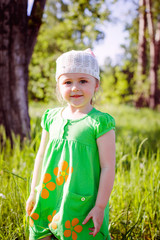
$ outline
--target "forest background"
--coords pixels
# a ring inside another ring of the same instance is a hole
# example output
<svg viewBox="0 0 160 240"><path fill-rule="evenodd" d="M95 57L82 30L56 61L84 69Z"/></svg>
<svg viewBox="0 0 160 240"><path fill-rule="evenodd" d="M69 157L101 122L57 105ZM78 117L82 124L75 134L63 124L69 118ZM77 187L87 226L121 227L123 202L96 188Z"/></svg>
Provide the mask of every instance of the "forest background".
<svg viewBox="0 0 160 240"><path fill-rule="evenodd" d="M160 115L159 111L160 65L160 6L158 0L151 1L147 0L133 0L135 10L132 21L124 25L124 31L128 32L128 38L122 47L124 52L119 62L115 64L108 57L101 68L101 89L96 97L96 107L113 115L116 121L116 156L117 162L115 183L110 201L110 223L109 227L112 239L160 239L160 222L159 207L160 185L160 152ZM22 84L27 86L27 94L23 94L18 86L14 86L12 82L10 91L18 97L13 106L6 101L6 95L7 88L4 83L3 74L0 74L1 84L1 108L0 121L2 125L0 131L1 142L0 169L0 239L28 239L28 232L29 220L25 213L25 203L29 193L35 156L38 150L41 135L40 120L45 108L59 106L56 95L55 68L55 62L58 56L64 52L71 50L91 48L105 37L103 30L107 23L114 21L110 8L111 4L116 4L117 1L92 0L88 1L61 0L55 1L48 0L45 5L42 21L36 25L40 27L37 32L38 38L33 52L28 61L29 75L27 84ZM11 117L9 125L5 114L7 106L11 106L18 116L28 114L27 123L25 128L23 122ZM35 18L41 15L40 7L32 19L28 15L28 26L35 26ZM23 113L19 113L23 102L27 105L27 100L29 109L25 107ZM118 0L121 4L125 4L125 0ZM0 45L0 50L4 50L4 46ZM14 47L14 53L20 49ZM10 5L17 4L15 0ZM127 13L132 15L132 9ZM30 51L29 44L26 51ZM16 59L11 57L12 62ZM18 19L13 12L13 16ZM3 4L0 9L3 10Z"/></svg>
<svg viewBox="0 0 160 240"><path fill-rule="evenodd" d="M133 2L126 13L126 23L124 23L124 31L128 32L128 36L121 48L123 48L123 53L116 64L112 63L112 59L107 58L101 68L101 76L102 88L104 93L103 98L104 101L115 103L130 103L140 107L146 107L155 108L159 103L159 81L160 70L159 72L160 59L159 55L160 49L160 8L158 2L154 1L151 6L151 13L144 0ZM62 53L74 49L84 49L88 47L94 48L95 44L104 39L105 35L103 30L105 25L112 22L118 22L121 18L114 19L110 10L110 6L116 3L100 1L91 5L82 2L74 4L69 7L51 3L50 8L46 9L47 15L41 28L30 66L30 72L29 95L31 99L46 101L54 98L52 92L50 92L51 86L55 87L55 82L53 77L55 73L55 59ZM157 54L156 64L152 67L156 69L157 81L153 80L151 69L153 62L152 56ZM156 99L154 104L151 103L151 95L156 94ZM152 93L151 86L155 85L156 93ZM130 24L127 20L127 15L133 18ZM125 4L125 0L120 0L121 4ZM154 43L155 50L151 48ZM62 11L62 7L67 9ZM57 14L58 10L62 13ZM44 59L46 60L44 64Z"/></svg>

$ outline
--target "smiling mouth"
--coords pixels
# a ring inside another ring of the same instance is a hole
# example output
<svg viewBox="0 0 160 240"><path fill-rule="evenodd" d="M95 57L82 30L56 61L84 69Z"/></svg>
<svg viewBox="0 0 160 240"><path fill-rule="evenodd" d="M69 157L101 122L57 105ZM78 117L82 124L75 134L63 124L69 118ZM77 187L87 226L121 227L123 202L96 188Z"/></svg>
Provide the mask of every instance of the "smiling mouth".
<svg viewBox="0 0 160 240"><path fill-rule="evenodd" d="M81 95L74 95L70 97L74 98L78 98L83 96Z"/></svg>

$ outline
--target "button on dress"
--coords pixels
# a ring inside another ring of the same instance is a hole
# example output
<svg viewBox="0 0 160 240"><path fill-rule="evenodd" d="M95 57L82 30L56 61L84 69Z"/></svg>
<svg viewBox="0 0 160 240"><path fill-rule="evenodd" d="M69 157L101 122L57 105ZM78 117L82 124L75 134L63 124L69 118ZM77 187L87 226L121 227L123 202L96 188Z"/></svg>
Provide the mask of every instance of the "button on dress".
<svg viewBox="0 0 160 240"><path fill-rule="evenodd" d="M87 114L83 118L75 120L63 119L62 115L61 115L63 108L55 108L53 109L48 109L43 113L41 124L42 128L49 132L49 140L45 152L42 167L40 184L36 188L37 192L35 205L30 216L30 240L40 239L53 234L58 240L106 240L110 240L110 237L108 229L109 219L109 205L106 206L103 223L99 232L94 238L89 234L90 230L88 229L94 226L91 218L88 223L84 225L82 223L92 208L94 207L97 195L101 170L100 165L98 149L96 139L112 129L115 129L115 122L113 117L106 113L101 112L94 108Z"/></svg>

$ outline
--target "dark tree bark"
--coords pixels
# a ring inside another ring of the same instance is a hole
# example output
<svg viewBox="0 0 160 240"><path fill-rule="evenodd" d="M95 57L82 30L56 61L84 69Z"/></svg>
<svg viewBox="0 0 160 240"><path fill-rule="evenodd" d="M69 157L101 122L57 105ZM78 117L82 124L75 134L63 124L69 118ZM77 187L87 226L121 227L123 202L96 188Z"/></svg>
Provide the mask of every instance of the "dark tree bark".
<svg viewBox="0 0 160 240"><path fill-rule="evenodd" d="M156 53L156 58L157 70L157 72L160 66L160 17L159 15L157 26L155 38L156 50L155 49ZM156 105L159 104L160 104L160 89L158 87L158 83L157 81L157 85L156 98ZM158 76L158 73L157 74Z"/></svg>
<svg viewBox="0 0 160 240"><path fill-rule="evenodd" d="M157 22L157 27L155 39L156 43L156 51L157 57L158 67L160 63L160 17L159 15L158 24Z"/></svg>
<svg viewBox="0 0 160 240"><path fill-rule="evenodd" d="M140 76L140 80L143 79L143 75L147 74L146 73L146 37L145 35L147 23L146 20L146 9L145 0L140 0L139 3L139 33L138 50L138 75Z"/></svg>
<svg viewBox="0 0 160 240"><path fill-rule="evenodd" d="M158 37L160 29L159 21L158 20L157 35L157 40L155 36L155 31L153 23L152 13L151 8L151 0L145 0L146 2L147 18L148 28L150 40L150 93L149 104L150 108L154 109L157 105L159 100L158 99L158 61L160 48L159 47L160 44L159 43Z"/></svg>
<svg viewBox="0 0 160 240"><path fill-rule="evenodd" d="M142 89L146 75L146 58L147 60L146 51L146 29L147 25L146 12L146 5L145 0L139 0L139 21L138 46L138 61L137 76L138 80L137 85L137 92L136 107L142 107L147 105L147 101L145 98L145 96Z"/></svg>
<svg viewBox="0 0 160 240"><path fill-rule="evenodd" d="M35 0L30 17L27 16L27 0L20 1L12 0L1 0L0 3L0 124L4 125L6 131L6 135L10 138L12 143L12 132L20 136L22 141L26 136L29 137L30 135L30 121L28 111L28 94L27 90L28 84L28 67L36 41L41 22L43 11L46 1L47 0Z"/></svg>

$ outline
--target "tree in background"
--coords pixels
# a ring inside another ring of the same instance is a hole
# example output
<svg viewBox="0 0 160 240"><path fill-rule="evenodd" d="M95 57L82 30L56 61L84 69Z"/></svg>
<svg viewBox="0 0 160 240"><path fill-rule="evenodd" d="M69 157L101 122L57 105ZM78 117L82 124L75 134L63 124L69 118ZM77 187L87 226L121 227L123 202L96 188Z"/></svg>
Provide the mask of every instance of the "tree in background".
<svg viewBox="0 0 160 240"><path fill-rule="evenodd" d="M139 3L139 22L138 41L138 67L137 72L138 70L137 77L138 80L137 85L137 96L136 104L137 108L140 104L141 107L143 103L144 93L143 91L142 93L143 85L145 84L145 80L147 75L146 73L147 65L146 66L147 60L146 49L147 45L146 38L146 29L147 25L146 12L146 7L145 0L140 0Z"/></svg>
<svg viewBox="0 0 160 240"><path fill-rule="evenodd" d="M29 75L30 79L29 84L29 99L31 100L44 101L55 100L55 81L54 77L55 71L55 65L57 57L64 52L71 50L84 49L92 46L97 41L104 38L104 34L100 27L104 22L108 20L109 13L106 2L103 0L96 1L92 0L88 1L81 0L77 1L73 0L63 1L62 0L54 1L48 0L46 5L44 17L43 19L44 23L41 28L37 43L31 60Z"/></svg>
<svg viewBox="0 0 160 240"><path fill-rule="evenodd" d="M139 82L138 86L140 90L141 95L139 97L137 101L137 106L139 106L143 105L144 98L146 99L146 103L150 106L149 107L154 109L160 101L159 97L158 80L158 69L160 62L160 16L159 11L160 9L158 1L144 0L140 0L139 3L139 31L138 54L138 72ZM147 61L146 57L148 56L149 69L148 72L150 82L149 87L149 91L148 93L149 97L144 96L144 94L142 90L143 88L144 79L147 78L146 70L147 66ZM147 49L146 47L148 41L149 49L149 54L147 54Z"/></svg>
<svg viewBox="0 0 160 240"><path fill-rule="evenodd" d="M135 103L138 108L139 107L148 106L153 109L160 103L159 91L158 86L158 70L160 62L160 13L159 15L160 9L159 0L152 1L150 0L140 0L138 10L138 17L137 15L139 29L137 39L138 39L137 46L138 44L137 50L138 48L137 54L138 64L137 66L138 72L135 71L134 75L135 81L135 96L136 94ZM135 20L134 20L130 29L130 33L132 32L131 28L135 28ZM133 40L137 33L135 33L133 39L131 39L131 34L130 36L131 43L136 40Z"/></svg>
<svg viewBox="0 0 160 240"><path fill-rule="evenodd" d="M138 39L139 37L138 44L138 75L142 77L142 81L143 83L143 78L146 77L146 44L146 28L147 24L146 13L146 7L145 0L140 0L139 3L139 28Z"/></svg>
<svg viewBox="0 0 160 240"><path fill-rule="evenodd" d="M22 140L25 136L29 136L30 130L30 123L28 111L28 67L36 41L41 22L43 11L46 1L47 0L35 0L33 4L31 15L28 18L27 13L27 0L20 1L12 0L1 0L0 5L0 30L1 28L0 36L0 94L1 98L0 105L0 124L5 125L6 134L11 140L12 145L12 130L15 134L19 134Z"/></svg>
<svg viewBox="0 0 160 240"><path fill-rule="evenodd" d="M145 0L146 2L146 11L148 28L149 36L150 59L150 91L149 102L149 106L154 109L160 101L160 95L159 97L160 92L158 88L158 69L160 62L160 9L159 0L158 2L156 1L154 2L154 6L150 5L152 4L151 0ZM152 12L153 10L156 11L156 12L155 17Z"/></svg>

